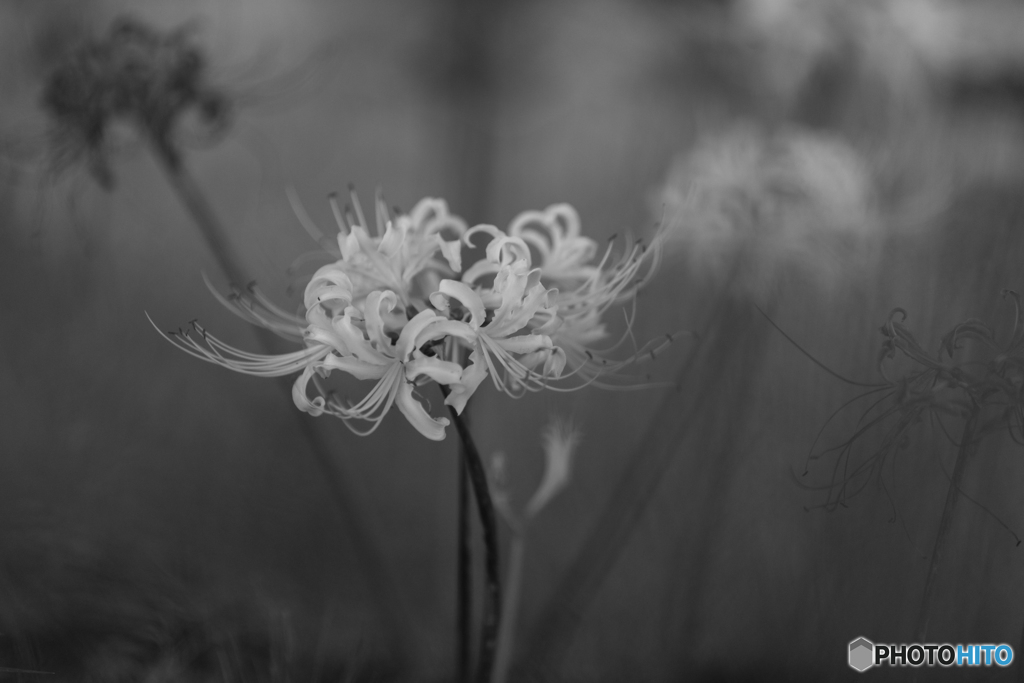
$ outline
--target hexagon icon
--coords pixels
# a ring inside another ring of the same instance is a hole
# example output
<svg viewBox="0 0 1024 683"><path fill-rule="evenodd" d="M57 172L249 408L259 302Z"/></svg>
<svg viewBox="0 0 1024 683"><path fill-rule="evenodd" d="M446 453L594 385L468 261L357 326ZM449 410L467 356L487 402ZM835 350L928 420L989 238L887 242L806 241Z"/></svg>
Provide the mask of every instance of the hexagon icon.
<svg viewBox="0 0 1024 683"><path fill-rule="evenodd" d="M850 667L860 672L862 672L873 666L874 650L874 644L862 636L849 643L848 662Z"/></svg>

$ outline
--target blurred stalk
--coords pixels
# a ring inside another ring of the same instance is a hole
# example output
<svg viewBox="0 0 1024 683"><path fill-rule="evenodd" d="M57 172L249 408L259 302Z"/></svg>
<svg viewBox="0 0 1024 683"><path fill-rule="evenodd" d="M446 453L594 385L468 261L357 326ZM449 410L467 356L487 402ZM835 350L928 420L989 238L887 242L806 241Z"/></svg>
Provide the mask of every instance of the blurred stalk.
<svg viewBox="0 0 1024 683"><path fill-rule="evenodd" d="M700 455L692 460L698 471L687 477L687 481L699 483L694 487L701 499L693 506L702 511L695 539L688 541L681 536L675 540L676 550L669 566L677 566L688 562L687 580L681 582L683 597L678 607L669 604L667 616L677 609L682 616L683 624L678 642L694 643L703 629L703 605L713 573L716 543L723 538L730 491L742 461L737 445L744 432L739 426L745 424L754 400L753 378L764 357L772 330L749 301L731 301L726 304L718 324L723 327L717 334L718 341L709 352L715 357L706 364L716 369L713 374L702 374L696 389L702 398L700 410L709 417L698 419L699 411L691 417L699 426L690 452ZM682 661L677 663L684 667L691 651L678 648ZM768 313L772 312L774 302L769 302Z"/></svg>
<svg viewBox="0 0 1024 683"><path fill-rule="evenodd" d="M697 343L676 374L675 389L661 401L609 498L602 509L576 556L555 589L551 600L539 619L523 659L539 671L556 668L566 654L581 621L653 500L680 445L694 427L715 431L713 426L696 418L730 387L723 377L736 376L736 357L742 358L739 375L752 371L767 337L757 320L756 308L749 300L731 291L745 259L742 252L736 259L719 299L709 314ZM714 467L710 477L719 487L727 485L729 464L725 462ZM733 424L724 428L731 436L723 448L730 449L739 429ZM743 416L730 411L730 420L737 424ZM704 543L709 546L715 535L708 534ZM712 499L720 493L716 490L707 492ZM746 377L738 376L741 385ZM746 408L746 400L738 404Z"/></svg>
<svg viewBox="0 0 1024 683"><path fill-rule="evenodd" d="M448 194L459 208L459 213L471 223L492 221L486 217L491 203L495 162L495 130L499 113L498 100L498 85L501 63L495 47L499 45L501 22L509 0L449 0L448 11L440 15L450 35L447 52L442 54L445 61L438 85L439 91L446 100L450 111L447 145L455 188ZM436 46L432 43L429 49L436 51Z"/></svg>
<svg viewBox="0 0 1024 683"><path fill-rule="evenodd" d="M513 529L509 557L508 580L502 610L497 648L494 683L506 683L508 679L514 645L515 634L522 589L522 583L525 554L525 529Z"/></svg>
<svg viewBox="0 0 1024 683"><path fill-rule="evenodd" d="M390 648L396 659L402 661L406 658L410 641L395 590L375 545L360 523L357 508L353 505L354 495L337 471L329 453L329 446L308 417L295 410L285 410L293 418L295 426L312 453L327 485L342 522L354 545L356 560L374 602L382 611L381 615L387 638L391 640ZM170 185L194 221L221 269L233 284L244 288L248 281L243 268L233 255L227 235L205 195L174 148L158 139L147 136L152 150ZM259 344L264 352L272 353L277 339L269 330L253 326ZM280 378L277 385L292 403L291 384L288 378Z"/></svg>
<svg viewBox="0 0 1024 683"><path fill-rule="evenodd" d="M975 405L965 421L954 469L951 478L930 562L917 625L915 632L916 642L925 643L931 615L931 608L934 600L939 566L952 523L955 510L967 464L974 448L974 435L979 409Z"/></svg>
<svg viewBox="0 0 1024 683"><path fill-rule="evenodd" d="M442 54L443 63L437 78L437 90L446 101L450 118L446 136L453 190L446 193L460 214L472 223L481 221L490 222L486 217L490 206L495 152L494 131L497 115L497 76L499 65L494 48L506 0L449 0L447 9L438 15L450 37ZM471 663L473 592L469 505L469 489L471 476L467 476L467 465L470 458L464 438L460 443L458 513L456 625L457 645L456 657L457 681L468 682ZM468 406L461 417L468 433ZM436 55L437 45L430 44L431 53Z"/></svg>
<svg viewBox="0 0 1024 683"><path fill-rule="evenodd" d="M496 516L483 463L466 422L454 408L449 405L449 410L463 445L460 449L473 489L484 538L485 552L486 595L484 615L476 680L480 683L489 683L493 672L498 626L501 616L501 602L498 537ZM447 399L449 391L445 385L438 385Z"/></svg>

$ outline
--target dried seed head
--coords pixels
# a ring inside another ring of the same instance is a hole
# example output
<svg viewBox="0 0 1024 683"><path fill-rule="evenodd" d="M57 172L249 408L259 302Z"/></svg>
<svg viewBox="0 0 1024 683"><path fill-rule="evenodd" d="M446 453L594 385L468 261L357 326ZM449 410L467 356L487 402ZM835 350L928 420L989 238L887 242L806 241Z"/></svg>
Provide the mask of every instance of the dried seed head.
<svg viewBox="0 0 1024 683"><path fill-rule="evenodd" d="M57 162L67 164L86 158L94 177L108 190L114 184L108 161L112 126L119 122L132 125L153 142L169 163L179 163L174 137L177 126L185 114L193 112L210 133L219 133L227 127L230 108L228 96L207 84L205 55L192 41L191 30L185 27L164 34L134 18L122 17L115 21L105 37L87 42L70 52L51 74L43 91L42 106L54 120L52 134Z"/></svg>

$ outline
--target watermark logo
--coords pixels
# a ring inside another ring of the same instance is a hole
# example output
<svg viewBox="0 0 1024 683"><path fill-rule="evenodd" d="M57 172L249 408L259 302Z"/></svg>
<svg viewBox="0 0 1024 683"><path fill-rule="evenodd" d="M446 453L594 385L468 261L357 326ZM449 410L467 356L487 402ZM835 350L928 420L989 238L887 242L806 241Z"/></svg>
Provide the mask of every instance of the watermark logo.
<svg viewBox="0 0 1024 683"><path fill-rule="evenodd" d="M874 665L874 644L862 636L849 643L848 663L851 667L861 673Z"/></svg>
<svg viewBox="0 0 1024 683"><path fill-rule="evenodd" d="M957 666L994 666L1005 667L1011 664L1014 658L1013 648L1006 644L916 644L876 644L863 637L859 637L848 644L848 662L850 667L859 672L863 672L874 666L940 666L944 667Z"/></svg>

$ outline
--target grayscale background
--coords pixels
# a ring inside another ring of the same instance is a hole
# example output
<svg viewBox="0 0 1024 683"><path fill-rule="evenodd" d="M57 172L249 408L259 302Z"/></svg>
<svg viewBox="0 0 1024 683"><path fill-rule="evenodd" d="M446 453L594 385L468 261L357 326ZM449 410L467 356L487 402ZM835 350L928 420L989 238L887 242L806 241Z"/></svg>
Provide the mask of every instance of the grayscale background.
<svg viewBox="0 0 1024 683"><path fill-rule="evenodd" d="M402 208L436 195L469 222L505 226L518 212L567 201L579 209L584 231L602 243L615 233L650 236L658 224L700 235L700 217L678 218L663 187L693 153L742 130L762 141L803 134L837 143L859 160L857 188L824 186L822 204L774 220L828 223L847 204L871 226L868 250L835 245L782 256L755 239L738 272L677 241L637 303L633 333L639 342L682 329L702 333L703 345L684 335L641 372L676 388L536 394L514 401L485 384L472 403L472 427L483 453L505 452L514 501L526 501L542 474L541 430L550 415L571 416L584 432L570 485L531 525L512 681L854 680L844 654L851 639L910 643L956 448L925 422L845 506L823 511L835 457L804 464L824 420L858 392L815 365L758 314L755 303L824 365L859 382L876 382L881 326L896 306L929 354L949 327L966 318L984 319L1005 339L1014 321L1001 289L1024 287L1024 4L1011 0L565 0L356 0L2 1L0 11L0 666L54 674L5 673L11 681L452 681L455 653L456 437L428 443L396 413L372 437L356 437L333 419L305 417L329 447L329 477L299 435L294 407L275 383L204 364L172 348L149 323L172 330L194 319L231 344L256 350L253 330L218 304L202 280L229 286L147 146L125 126L110 157L114 186L103 190L85 164L55 164L51 124L39 103L46 78L69 50L126 12L164 31L192 22L213 83L232 98L230 126L214 140L181 140L185 163L229 231L236 256L272 299L290 309L302 302L287 273L295 258L315 248L285 198L291 186L321 229L333 225L327 195L353 182L367 202L377 187ZM1021 448L999 434L983 441L971 462L940 575L930 637L935 642L1020 644L1024 615L1024 564ZM847 411L823 434L818 453L851 435L860 413ZM989 680L1014 680L1016 666L975 672ZM863 675L900 681L908 672L882 668ZM964 670L927 672L953 681Z"/></svg>

